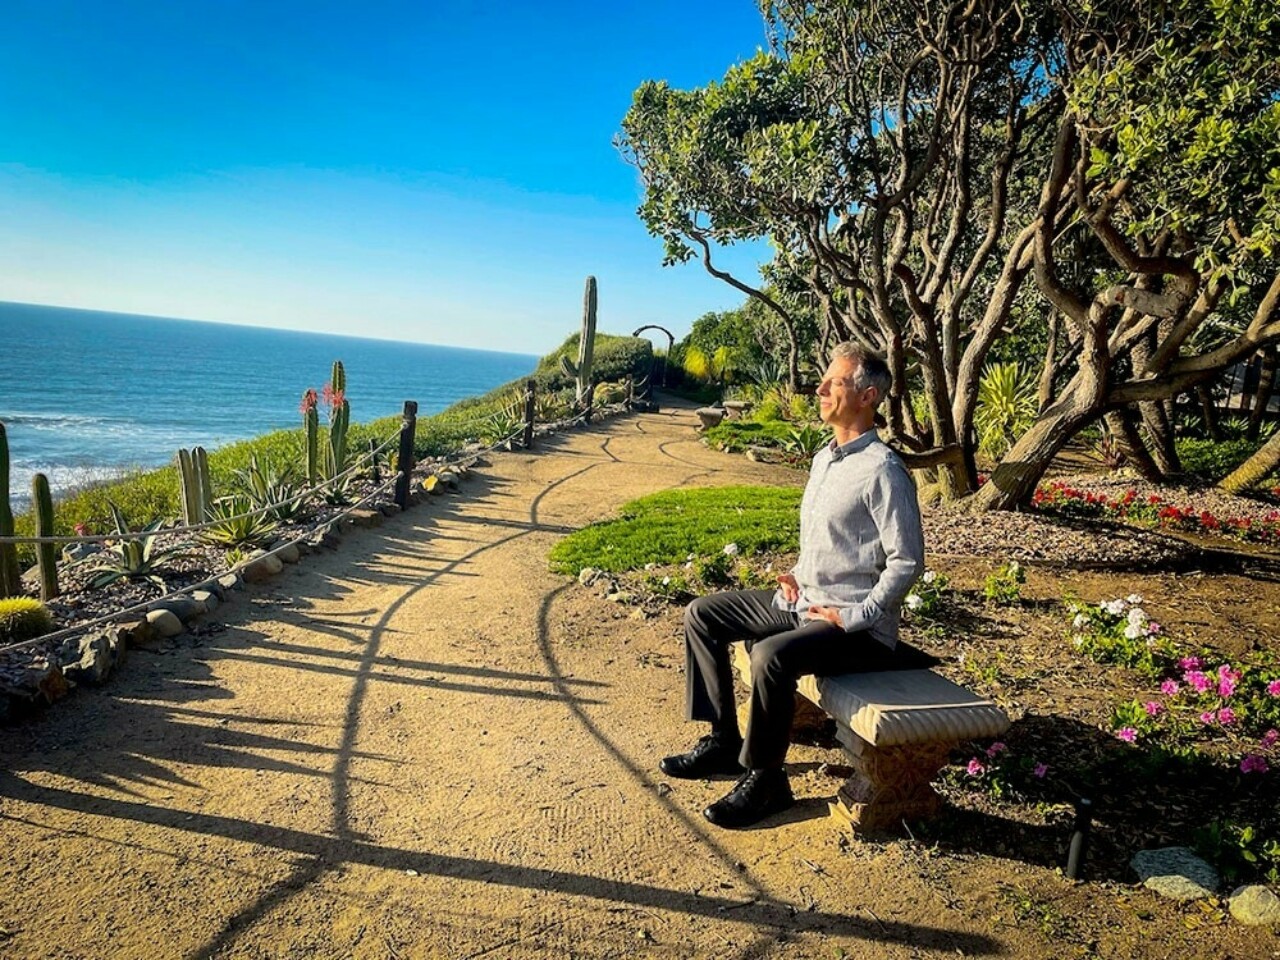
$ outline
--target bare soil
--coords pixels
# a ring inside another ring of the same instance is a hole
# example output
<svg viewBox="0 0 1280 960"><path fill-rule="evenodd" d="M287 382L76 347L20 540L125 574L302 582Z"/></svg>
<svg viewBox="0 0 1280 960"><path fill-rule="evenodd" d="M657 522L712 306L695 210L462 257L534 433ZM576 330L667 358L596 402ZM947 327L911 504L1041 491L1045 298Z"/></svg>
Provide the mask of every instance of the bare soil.
<svg viewBox="0 0 1280 960"><path fill-rule="evenodd" d="M664 782L655 762L699 733L681 721L684 683L677 608L643 619L548 571L545 555L556 539L647 492L687 485L802 481L795 472L708 450L697 441L691 410L677 407L547 439L536 452L497 455L455 495L434 500L237 596L195 630L155 651L138 651L107 688L83 691L27 724L0 732L0 953L7 957L795 957L1271 957L1280 955L1280 937L1232 923L1187 923L1199 909L1173 906L1108 870L1086 885L1065 881L1046 852L1066 845L1065 832L1048 817L1032 853L1015 829L997 846L1001 814L948 792L954 804L928 837L849 838L826 816L841 755L825 746L796 746L790 758L798 805L758 829L729 833L708 826L698 813L727 782ZM1058 597L1066 580L1083 595L1165 591L1174 609L1209 633L1275 636L1278 596L1274 580L1215 572L1200 582L1224 585L1198 594L1185 574L1140 582L1036 571L1028 595ZM956 559L947 570L961 588L980 582L991 562ZM1001 698L1014 705L1038 695L1023 691Z"/></svg>

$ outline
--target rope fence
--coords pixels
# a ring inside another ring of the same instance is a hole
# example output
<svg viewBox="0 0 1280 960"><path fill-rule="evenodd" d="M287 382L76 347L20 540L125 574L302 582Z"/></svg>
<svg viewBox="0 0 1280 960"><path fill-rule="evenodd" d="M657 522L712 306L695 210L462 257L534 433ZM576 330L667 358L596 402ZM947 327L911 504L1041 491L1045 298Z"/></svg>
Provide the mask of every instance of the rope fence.
<svg viewBox="0 0 1280 960"><path fill-rule="evenodd" d="M279 542L263 554L247 557L210 579L236 574L259 559L290 546L296 546L337 523L394 487L397 505L407 508L414 464L417 403L407 400L399 430L378 445L358 455L343 472L309 486L293 496L236 515L205 522L151 530L99 535L0 537L0 544L97 544L150 539L157 536L197 533L249 518L265 515L313 496L340 483L375 462L378 455L398 443L401 455L395 472L354 503ZM526 385L523 419L518 416L520 401L503 408L502 417L520 422L518 428L480 448L453 451L432 461L426 477L438 477L445 469L518 444L530 448L535 424L535 381L529 380ZM76 623L47 635L0 646L0 654L51 644L145 611L208 586L208 579L87 621ZM581 401L582 409L570 418L543 423L550 430L566 429L590 420L594 413L613 413L630 409L637 395L637 386L647 386L648 375L637 382L628 377L624 401L595 410L594 401L595 384L591 382ZM494 415L474 419L473 423L493 422Z"/></svg>

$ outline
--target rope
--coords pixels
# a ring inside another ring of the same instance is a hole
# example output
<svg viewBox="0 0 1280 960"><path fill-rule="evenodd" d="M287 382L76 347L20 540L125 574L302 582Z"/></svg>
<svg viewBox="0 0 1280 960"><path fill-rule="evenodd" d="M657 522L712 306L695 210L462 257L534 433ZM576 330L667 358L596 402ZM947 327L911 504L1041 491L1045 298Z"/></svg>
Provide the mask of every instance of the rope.
<svg viewBox="0 0 1280 960"><path fill-rule="evenodd" d="M156 599L147 600L104 616L68 627L34 639L0 647L0 653L6 653L48 643L56 642L89 629L108 623L132 613L140 612L156 604L183 596L198 589L203 589L202 584L195 584L166 594ZM273 553L287 545L294 545L309 537L322 528L337 522L398 482L398 473L361 499L334 516L316 524L291 539L275 545L269 553ZM243 560L219 576L237 573L246 566L261 559L260 555Z"/></svg>
<svg viewBox="0 0 1280 960"><path fill-rule="evenodd" d="M241 514L196 524L162 528L150 531L129 531L113 534L73 536L23 537L0 537L0 544L68 544L118 542L147 539L163 534L178 534L199 532L251 517L269 513L277 509L303 500L361 470L377 455L400 438L397 432L372 451L367 451L359 455L345 471L313 486L307 487L292 497Z"/></svg>

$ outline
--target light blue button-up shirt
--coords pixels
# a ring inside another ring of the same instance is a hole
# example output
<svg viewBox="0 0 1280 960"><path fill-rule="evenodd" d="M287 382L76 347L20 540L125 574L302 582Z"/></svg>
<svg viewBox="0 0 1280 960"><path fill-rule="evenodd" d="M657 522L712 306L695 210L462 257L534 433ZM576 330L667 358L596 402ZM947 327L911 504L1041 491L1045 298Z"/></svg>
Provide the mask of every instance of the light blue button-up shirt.
<svg viewBox="0 0 1280 960"><path fill-rule="evenodd" d="M830 445L815 454L800 508L800 557L792 572L801 588L797 603L787 604L779 590L773 603L779 608L803 614L812 605L838 608L845 631L867 631L891 649L897 646L901 603L924 568L923 531L915 486L902 460L872 430L841 446Z"/></svg>

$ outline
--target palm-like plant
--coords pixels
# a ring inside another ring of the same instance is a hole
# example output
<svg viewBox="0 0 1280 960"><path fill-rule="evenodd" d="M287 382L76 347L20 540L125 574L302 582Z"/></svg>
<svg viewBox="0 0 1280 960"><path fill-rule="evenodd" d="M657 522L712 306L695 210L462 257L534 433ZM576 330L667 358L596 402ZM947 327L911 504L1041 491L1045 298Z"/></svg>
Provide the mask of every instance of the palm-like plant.
<svg viewBox="0 0 1280 960"><path fill-rule="evenodd" d="M242 469L235 471L235 482L240 491L249 499L254 508L271 508L269 515L277 521L286 523L304 516L307 509L305 500L296 498L303 490L295 471L287 465L277 470L269 459L264 459L260 465L256 454L251 454L248 465Z"/></svg>
<svg viewBox="0 0 1280 960"><path fill-rule="evenodd" d="M1035 381L1016 363L997 363L986 366L979 382L978 401L974 419L979 438L979 451L995 459L1002 457L1011 447L1034 423L1038 412L1038 405Z"/></svg>
<svg viewBox="0 0 1280 960"><path fill-rule="evenodd" d="M119 508L109 500L108 505L117 535L124 536L135 533L145 534L140 538L131 538L109 543L105 549L92 557L96 574L89 582L89 588L101 588L120 579L145 580L165 589L165 584L160 572L167 561L188 555L191 546L184 542L162 549L156 549L156 542L163 520L157 520L138 531L131 530Z"/></svg>
<svg viewBox="0 0 1280 960"><path fill-rule="evenodd" d="M199 536L205 542L222 546L234 547L246 545L263 545L279 525L270 515L257 508L249 496L241 494L218 498L209 509L209 522L214 524L200 532Z"/></svg>

